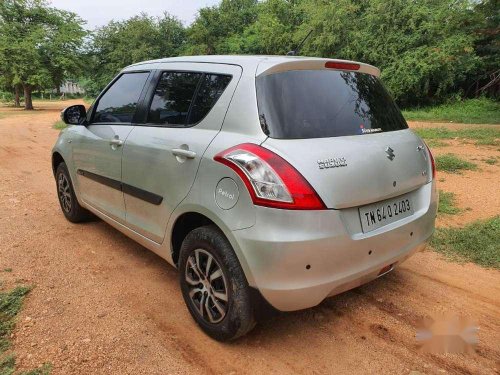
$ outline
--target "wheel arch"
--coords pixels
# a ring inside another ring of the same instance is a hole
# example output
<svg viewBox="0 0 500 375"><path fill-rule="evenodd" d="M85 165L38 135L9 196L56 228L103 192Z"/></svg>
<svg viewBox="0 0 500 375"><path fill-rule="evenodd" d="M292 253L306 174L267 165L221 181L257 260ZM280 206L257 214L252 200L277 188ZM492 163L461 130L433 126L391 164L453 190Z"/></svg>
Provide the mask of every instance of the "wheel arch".
<svg viewBox="0 0 500 375"><path fill-rule="evenodd" d="M216 225L213 221L206 216L200 213L192 211L188 211L183 213L177 217L172 227L171 234L171 243L172 259L175 265L178 266L179 254L182 243L189 232L199 227L207 225Z"/></svg>
<svg viewBox="0 0 500 375"><path fill-rule="evenodd" d="M65 162L64 158L63 157L58 151L54 151L52 154L52 161L51 163L54 176L55 176L57 168L60 163Z"/></svg>
<svg viewBox="0 0 500 375"><path fill-rule="evenodd" d="M215 225L223 234L230 243L250 285L253 285L253 276L244 256L236 240L228 226L213 213L205 209L189 205L180 213L174 219L169 230L170 236L170 245L172 261L174 266L178 268L179 253L183 240L190 231L204 225Z"/></svg>

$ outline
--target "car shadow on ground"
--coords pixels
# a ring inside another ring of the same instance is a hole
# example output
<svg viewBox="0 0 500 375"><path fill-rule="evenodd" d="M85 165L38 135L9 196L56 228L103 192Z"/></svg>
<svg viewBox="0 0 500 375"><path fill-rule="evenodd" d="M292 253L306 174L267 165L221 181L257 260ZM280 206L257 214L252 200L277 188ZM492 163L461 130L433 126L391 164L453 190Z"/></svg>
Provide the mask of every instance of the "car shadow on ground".
<svg viewBox="0 0 500 375"><path fill-rule="evenodd" d="M243 345L248 346L261 345L264 338L267 346L278 343L284 339L291 339L301 337L315 331L330 331L342 321L342 326L347 321L353 321L353 325L359 323L356 316L363 307L368 305L394 317L399 321L415 327L421 316L404 311L404 315L398 306L391 302L391 294L400 293L403 284L408 288L414 288L413 282L406 277L405 272L397 269L382 277L360 287L326 299L316 307L294 312L282 312L266 310L260 317L257 325L253 331L228 345ZM165 296L160 297L160 303L168 298L170 303L175 298L175 308L183 310L193 329L199 330L185 307L178 283L178 271L165 260L99 219L95 218L84 225L92 226L115 245L114 259L122 258L142 267L147 267L152 274L162 279L161 283L165 283L167 290L178 290L175 294L166 292ZM152 314L153 319L164 320L157 322L159 327L169 327L167 320L169 312L166 308L161 314ZM374 296L388 294L388 298L381 299Z"/></svg>

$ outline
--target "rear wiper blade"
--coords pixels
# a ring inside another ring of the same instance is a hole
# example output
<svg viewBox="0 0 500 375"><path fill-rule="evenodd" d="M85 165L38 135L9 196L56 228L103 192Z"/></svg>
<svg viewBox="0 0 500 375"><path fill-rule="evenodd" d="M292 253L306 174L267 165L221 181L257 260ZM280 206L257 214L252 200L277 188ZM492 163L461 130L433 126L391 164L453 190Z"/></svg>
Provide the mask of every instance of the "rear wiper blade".
<svg viewBox="0 0 500 375"><path fill-rule="evenodd" d="M269 136L270 134L269 127L268 127L266 119L264 114L260 114L259 117L260 125L262 130L266 136Z"/></svg>

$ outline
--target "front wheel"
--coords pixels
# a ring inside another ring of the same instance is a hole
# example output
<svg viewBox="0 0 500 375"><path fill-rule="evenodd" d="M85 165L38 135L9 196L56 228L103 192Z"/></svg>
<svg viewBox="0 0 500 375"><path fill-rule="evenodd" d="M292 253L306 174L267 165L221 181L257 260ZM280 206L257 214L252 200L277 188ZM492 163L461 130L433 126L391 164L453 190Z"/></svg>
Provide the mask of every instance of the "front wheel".
<svg viewBox="0 0 500 375"><path fill-rule="evenodd" d="M179 260L180 282L182 293L186 304L192 316L203 331L213 338L220 341L226 341L234 339L247 333L255 326L255 322L251 300L250 288L236 256L229 242L220 230L214 226L204 226L193 230L186 237L181 247Z"/></svg>
<svg viewBox="0 0 500 375"><path fill-rule="evenodd" d="M66 164L63 162L58 165L56 172L56 176L57 192L60 205L64 215L71 222L76 223L88 220L91 216L90 212L79 205Z"/></svg>

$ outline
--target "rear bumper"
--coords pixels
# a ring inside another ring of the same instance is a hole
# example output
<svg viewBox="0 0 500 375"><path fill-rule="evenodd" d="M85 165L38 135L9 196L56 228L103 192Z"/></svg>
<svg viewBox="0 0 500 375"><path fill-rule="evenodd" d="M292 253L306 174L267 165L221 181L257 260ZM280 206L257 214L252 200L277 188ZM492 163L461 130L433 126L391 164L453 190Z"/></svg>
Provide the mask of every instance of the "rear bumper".
<svg viewBox="0 0 500 375"><path fill-rule="evenodd" d="M398 265L414 253L423 249L434 230L438 199L434 181L410 193L415 209L414 215L365 234L362 231L357 208L341 210L309 211L297 211L281 210L258 207L256 223L253 227L232 232L251 274L247 275L250 285L260 290L265 299L278 310L289 311L307 308L317 305L325 298L356 287L376 278L382 268L391 265Z"/></svg>

